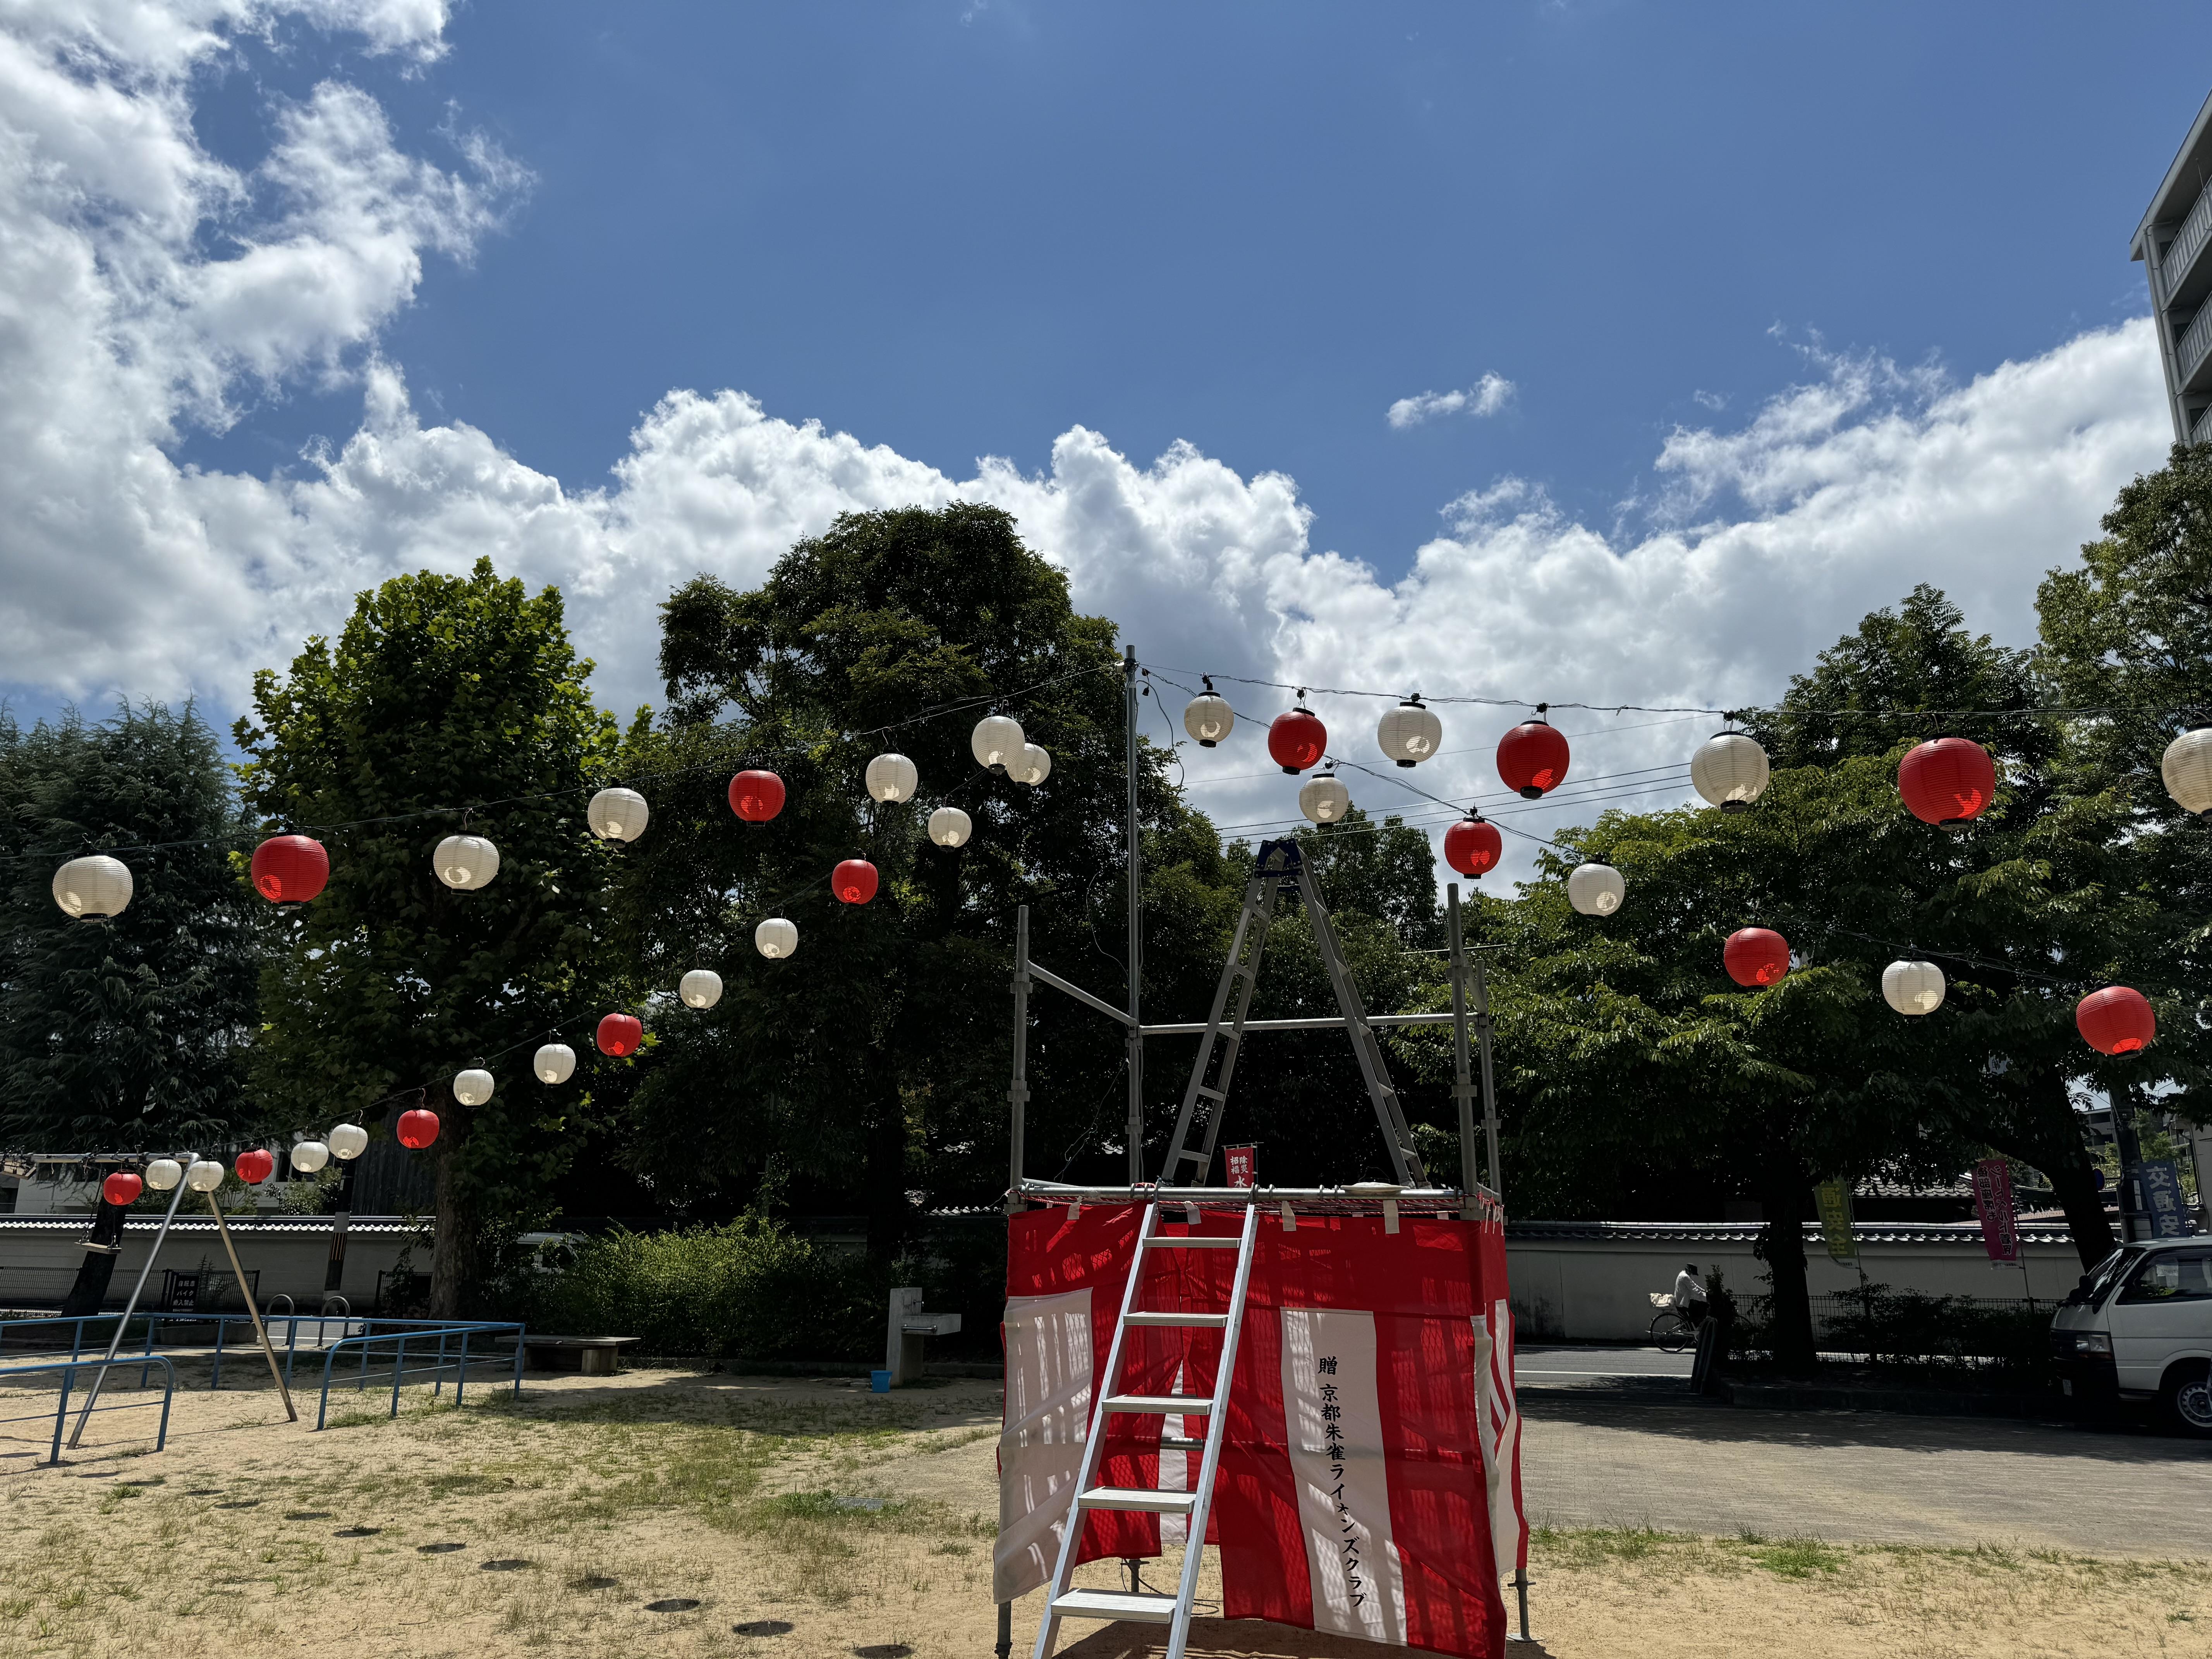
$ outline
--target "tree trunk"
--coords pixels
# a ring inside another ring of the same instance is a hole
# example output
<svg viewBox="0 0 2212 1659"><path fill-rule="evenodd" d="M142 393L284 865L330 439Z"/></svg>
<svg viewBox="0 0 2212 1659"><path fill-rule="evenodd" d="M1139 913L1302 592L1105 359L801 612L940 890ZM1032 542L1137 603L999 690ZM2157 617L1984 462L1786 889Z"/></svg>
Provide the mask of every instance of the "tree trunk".
<svg viewBox="0 0 2212 1659"><path fill-rule="evenodd" d="M84 1244L84 1255L74 1282L59 1310L62 1317L87 1316L99 1312L111 1282L119 1252L127 1207L111 1204L101 1198Z"/></svg>
<svg viewBox="0 0 2212 1659"><path fill-rule="evenodd" d="M2014 1133L2004 1134L2005 1124L1997 1125L1990 1143L1998 1151L2042 1172L2051 1181L2084 1270L2093 1267L2118 1245L2105 1213L2103 1195L2095 1188L2093 1167L2069 1097L2063 1075L2053 1069L2032 1082Z"/></svg>
<svg viewBox="0 0 2212 1659"><path fill-rule="evenodd" d="M907 1195L907 1127L896 1066L889 1052L872 1047L863 1063L866 1106L864 1183L869 1259L878 1267L888 1267L905 1242L912 1214Z"/></svg>
<svg viewBox="0 0 2212 1659"><path fill-rule="evenodd" d="M441 1134L436 1167L436 1217L428 1311L433 1318L451 1319L463 1315L465 1293L473 1279L480 1226L472 1197L464 1193L456 1173L453 1139Z"/></svg>
<svg viewBox="0 0 2212 1659"><path fill-rule="evenodd" d="M1770 1341L1777 1364L1789 1376L1810 1374L1815 1361L1802 1223L1806 1217L1808 1182L1797 1159L1784 1148L1770 1148L1761 1167L1761 1195L1764 1225L1759 1252L1767 1266L1771 1283Z"/></svg>

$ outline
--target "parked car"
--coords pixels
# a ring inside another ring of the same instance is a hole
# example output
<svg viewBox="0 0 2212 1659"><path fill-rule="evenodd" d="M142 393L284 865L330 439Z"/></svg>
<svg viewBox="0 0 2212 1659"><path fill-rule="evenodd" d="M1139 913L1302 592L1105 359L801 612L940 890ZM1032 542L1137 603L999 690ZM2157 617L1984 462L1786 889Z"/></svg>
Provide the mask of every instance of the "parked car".
<svg viewBox="0 0 2212 1659"><path fill-rule="evenodd" d="M2123 1246L2085 1274L2053 1319L2051 1339L2062 1388L2069 1397L2088 1407L2116 1401L2157 1402L2166 1419L2183 1433L2212 1438L2212 1239L2189 1238Z"/></svg>

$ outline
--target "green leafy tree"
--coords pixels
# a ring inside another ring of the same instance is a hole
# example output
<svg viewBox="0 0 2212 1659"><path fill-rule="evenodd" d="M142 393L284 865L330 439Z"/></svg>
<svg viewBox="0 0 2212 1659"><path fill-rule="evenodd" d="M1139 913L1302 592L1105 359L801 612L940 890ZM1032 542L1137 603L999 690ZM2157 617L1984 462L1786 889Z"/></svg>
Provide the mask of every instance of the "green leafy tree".
<svg viewBox="0 0 2212 1659"><path fill-rule="evenodd" d="M49 1151L169 1151L220 1143L242 1129L240 1091L252 1034L258 957L254 896L233 864L244 828L216 737L189 703L179 712L150 703L94 725L73 713L27 731L0 714L0 848L9 875L0 930L0 1142ZM121 915L107 921L72 920L56 905L50 883L62 862L109 848L132 870L134 896Z"/></svg>
<svg viewBox="0 0 2212 1659"><path fill-rule="evenodd" d="M2037 593L2043 668L2068 705L2077 709L2057 772L2085 816L2094 813L2112 826L2101 941L2081 963L2094 977L2132 985L2153 999L2160 1022L2157 1043L2140 1055L2096 1062L2091 1077L2123 1102L2130 1094L2202 1123L2207 1114L2192 1103L2212 1056L2212 869L2206 823L2181 809L2164 787L2160 765L2166 746L2183 731L2212 724L2212 447L2176 447L2166 468L2131 482L2103 521L2104 538L2084 546L2081 567L2051 572Z"/></svg>
<svg viewBox="0 0 2212 1659"><path fill-rule="evenodd" d="M1956 1126L1977 1154L1993 1148L2039 1170L2051 1182L2086 1266L2108 1254L2113 1241L2072 1098L2075 1082L2112 1070L2080 1041L2070 1017L2074 1000L2140 957L2158 908L2143 884L2142 852L2128 832L2124 799L2099 780L2085 789L2082 766L2066 758L2081 744L2084 724L2052 709L2064 693L2045 673L2052 654L2004 648L1966 629L1962 615L1940 592L1923 585L1896 611L1877 611L1793 684L1779 708L1755 716L1753 727L1777 754L1800 762L1877 757L1892 768L1907 744L1954 733L1981 741L1999 763L2002 787L1995 806L1968 829L1917 838L1927 856L1887 872L1914 901L1892 918L1888 955L1923 954L1942 967L1960 994L1936 1018L1911 1024L1924 1041L1915 1070L1946 1080ZM1873 966L1886 956L1877 940L1857 940Z"/></svg>
<svg viewBox="0 0 2212 1659"><path fill-rule="evenodd" d="M633 1102L632 1158L672 1201L727 1207L784 1180L795 1197L834 1204L858 1193L873 1256L887 1261L912 1232L915 1191L935 1203L989 1202L1005 1188L1012 942L1018 906L1031 906L1033 952L1117 1006L1122 999L1123 690L1112 623L1073 611L1062 573L1024 547L1004 512L966 505L851 515L791 550L761 587L743 593L702 575L665 605L662 659L671 714L657 729L633 732L627 764L677 780L655 798L655 828L624 856L624 933L642 981L665 988L695 963L714 966L728 988L714 1011L671 1012L655 1061ZM1120 1028L1050 991L1034 996L1028 1163L1033 1175L1120 1176L1125 1075ZM1226 879L1216 839L1165 785L1159 751L1140 750L1140 812L1147 840L1147 998L1174 998L1218 936ZM1034 787L982 771L969 751L971 727L999 706L1053 756L1049 779ZM732 770L773 769L788 787L788 805L766 825L737 822L722 796ZM862 783L867 761L884 751L911 757L921 785L909 803L871 802ZM863 855L880 872L880 892L866 906L838 904L828 880L837 861ZM796 956L768 962L753 950L753 929L772 914L798 925ZM969 813L974 836L957 850L932 843L923 826L940 805Z"/></svg>
<svg viewBox="0 0 2212 1659"><path fill-rule="evenodd" d="M481 559L466 578L425 573L395 578L361 597L337 641L311 639L284 676L257 675L253 720L238 724L246 803L270 830L301 829L325 840L332 869L322 896L281 915L278 949L261 981L264 1035L253 1051L253 1086L272 1121L319 1131L345 1115L376 1123L426 1103L443 1121L434 1148L438 1218L431 1310L453 1315L485 1267L500 1224L533 1215L569 1157L589 1073L553 1088L538 1083L528 1064L532 1048L556 1030L581 1054L613 991L602 890L611 856L586 827L586 803L612 762L617 732L587 694L590 665L571 649L557 589L532 596ZM464 828L495 842L501 866L488 888L458 892L438 881L430 856L439 840ZM448 1086L456 1070L489 1060L499 1086L489 1103L464 1108Z"/></svg>

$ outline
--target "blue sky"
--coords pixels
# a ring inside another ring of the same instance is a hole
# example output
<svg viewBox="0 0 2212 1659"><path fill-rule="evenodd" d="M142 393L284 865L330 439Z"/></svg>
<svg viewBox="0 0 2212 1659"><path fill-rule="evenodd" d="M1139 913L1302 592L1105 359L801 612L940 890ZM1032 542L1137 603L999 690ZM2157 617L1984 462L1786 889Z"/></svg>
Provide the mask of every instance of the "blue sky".
<svg viewBox="0 0 2212 1659"><path fill-rule="evenodd" d="M2204 95L2212 15L2201 7L1029 5L978 0L781 8L423 0L18 0L1 16L0 141L22 160L0 182L0 692L27 716L74 699L194 695L226 725L252 684L391 574L475 561L562 588L602 702L624 712L653 698L658 601L700 569L745 586L842 511L965 499L998 503L1152 664L1268 682L1484 700L1731 708L1768 699L1863 614L1929 580L2006 641L2032 640L2036 581L2073 556L2126 479L2160 463L2171 438L2130 232ZM1658 776L1638 800L1661 805L1699 730L1587 711L1577 717L1577 776ZM1281 779L1233 744L1189 762L1221 823L1267 823L1291 811ZM1510 708L1446 702L1446 750L1419 777L1454 801L1496 789L1487 757ZM1373 698L1316 698L1350 749L1371 740ZM1271 683L1240 694L1262 720L1287 700ZM1530 830L1589 815L1562 798ZM1362 805L1414 805L1363 783Z"/></svg>
<svg viewBox="0 0 2212 1659"><path fill-rule="evenodd" d="M1054 434L1082 422L1139 459L1185 438L1243 472L1288 471L1318 516L1321 541L1395 574L1455 497L1505 472L1539 480L1574 514L1599 526L1653 488L1648 465L1667 430L1746 409L1804 374L1811 343L1974 373L2147 307L2127 237L2205 89L2212 16L2201 7L1343 6L942 3L775 8L537 1L462 8L428 70L360 66L403 137L436 160L441 127L482 128L535 179L465 269L434 258L419 297L383 334L425 416L466 421L572 487L601 482L639 416L671 386L744 388L787 418L813 417L958 475L983 453L1039 468ZM210 147L248 162L265 141L268 92L303 93L339 50L297 23L214 77L198 121ZM359 397L294 386L222 438L189 442L192 459L258 471L289 462L305 435L349 430ZM1469 387L1490 373L1515 386L1503 410L1392 430L1382 414L1400 397Z"/></svg>

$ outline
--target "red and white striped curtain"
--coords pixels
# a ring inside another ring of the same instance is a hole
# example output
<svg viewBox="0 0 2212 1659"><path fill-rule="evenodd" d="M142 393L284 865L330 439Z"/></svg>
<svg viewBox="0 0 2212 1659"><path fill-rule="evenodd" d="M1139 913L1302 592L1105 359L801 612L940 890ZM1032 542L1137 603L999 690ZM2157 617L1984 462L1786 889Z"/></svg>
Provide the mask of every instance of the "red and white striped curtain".
<svg viewBox="0 0 2212 1659"><path fill-rule="evenodd" d="M1406 1217L1394 1233L1378 1216L1264 1220L1249 1287L1227 1429L1206 1540L1220 1548L1225 1616L1265 1618L1394 1645L1499 1659L1506 1630L1499 1576L1525 1564L1526 1543L1502 1224ZM1007 1601L1043 1584L1051 1570L1094 1391L1101 1385L1141 1212L1131 1205L1036 1211L1010 1221L1006 1424L1001 1444L1001 1513L994 1594ZM1130 1331L1121 1387L1131 1392L1210 1394L1220 1340L1215 1333L1152 1326ZM1177 1427L1154 1416L1112 1419L1101 1477L1105 1485L1185 1488L1197 1474L1197 1455L1158 1446ZM1139 1307L1218 1310L1225 1305L1235 1263L1230 1252L1149 1252ZM1080 1559L1155 1556L1163 1551L1162 1518L1142 1511L1089 1511ZM1242 1211L1206 1212L1196 1231L1233 1234Z"/></svg>

